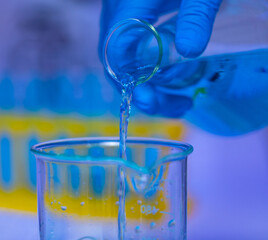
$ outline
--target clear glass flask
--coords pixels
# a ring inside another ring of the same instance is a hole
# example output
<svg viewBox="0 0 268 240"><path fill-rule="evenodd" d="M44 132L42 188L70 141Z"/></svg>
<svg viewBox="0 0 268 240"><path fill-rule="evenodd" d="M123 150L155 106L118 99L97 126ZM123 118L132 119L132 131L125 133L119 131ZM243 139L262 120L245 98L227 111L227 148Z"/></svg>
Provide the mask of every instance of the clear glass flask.
<svg viewBox="0 0 268 240"><path fill-rule="evenodd" d="M135 81L136 85L148 81L147 84L154 86L155 91L169 95L180 95L188 97L193 100L193 106L183 117L198 126L212 133L223 135L239 135L268 126L268 38L267 31L268 23L267 19L268 5L263 0L253 1L225 1L217 17L212 36L206 51L200 57L193 59L186 59L179 55L175 46L175 38L176 16L155 26L138 19L127 19L115 25L110 31L105 43L104 52L104 64L107 70L115 81Z"/></svg>

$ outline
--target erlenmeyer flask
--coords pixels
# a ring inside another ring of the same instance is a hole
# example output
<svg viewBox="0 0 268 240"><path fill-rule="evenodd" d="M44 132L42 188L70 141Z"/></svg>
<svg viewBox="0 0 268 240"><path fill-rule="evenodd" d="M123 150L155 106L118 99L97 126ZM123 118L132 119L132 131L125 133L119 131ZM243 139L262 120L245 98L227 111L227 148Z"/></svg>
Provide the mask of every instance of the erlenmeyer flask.
<svg viewBox="0 0 268 240"><path fill-rule="evenodd" d="M179 55L175 48L175 26L176 16L154 27L144 21L133 19L125 20L123 28L119 23L111 31L106 41L104 53L104 61L106 68L114 79L118 81L135 81L137 85L150 79L148 83L154 85L154 90L164 94L189 96L193 102L193 107L184 116L189 121L210 132L223 135L237 135L268 126L268 37L267 33L268 21L268 8L267 1L260 0L256 1L237 1L225 1L217 17L209 45L204 53L196 59L185 59ZM129 24L134 21L143 23L141 24Z"/></svg>

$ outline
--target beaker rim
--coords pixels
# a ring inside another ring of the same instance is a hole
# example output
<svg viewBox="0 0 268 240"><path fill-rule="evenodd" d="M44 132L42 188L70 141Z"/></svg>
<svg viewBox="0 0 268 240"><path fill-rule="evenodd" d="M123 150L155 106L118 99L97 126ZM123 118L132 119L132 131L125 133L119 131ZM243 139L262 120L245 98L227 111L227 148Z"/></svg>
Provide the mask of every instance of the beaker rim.
<svg viewBox="0 0 268 240"><path fill-rule="evenodd" d="M48 141L36 144L31 147L30 151L36 156L43 161L48 162L63 163L86 164L94 162L94 157L88 155L84 156L75 155L69 156L63 153L62 154L58 154L54 152L47 152L42 150L46 149L64 146L87 145L100 144L101 147L105 144L108 146L119 146L119 137L86 137L84 138L71 138L56 140ZM184 159L193 152L193 146L187 143L179 141L164 139L156 138L130 137L127 140L127 144L136 144L151 145L168 147L182 150L181 151L168 154L167 156L161 159L161 163ZM102 160L104 161L109 159L109 163L116 162L120 164L125 165L125 160L120 158L111 157Z"/></svg>

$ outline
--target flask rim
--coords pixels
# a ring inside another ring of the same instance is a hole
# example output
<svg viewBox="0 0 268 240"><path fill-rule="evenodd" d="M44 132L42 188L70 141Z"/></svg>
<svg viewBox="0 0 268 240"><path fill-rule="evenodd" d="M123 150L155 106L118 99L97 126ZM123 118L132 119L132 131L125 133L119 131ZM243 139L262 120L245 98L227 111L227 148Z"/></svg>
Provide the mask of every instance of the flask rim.
<svg viewBox="0 0 268 240"><path fill-rule="evenodd" d="M103 52L103 63L106 70L113 79L120 84L121 84L120 79L118 79L117 75L110 65L107 54L107 50L109 45L109 42L112 37L116 31L121 28L128 24L133 23L137 23L142 27L146 29L152 33L155 38L157 42L158 48L158 58L156 63L151 73L145 78L136 82L136 86L147 81L152 78L159 68L162 60L163 52L163 46L161 38L159 34L156 30L153 25L152 25L146 21L140 19L134 18L128 18L118 22L109 30L108 34L105 39L104 43Z"/></svg>

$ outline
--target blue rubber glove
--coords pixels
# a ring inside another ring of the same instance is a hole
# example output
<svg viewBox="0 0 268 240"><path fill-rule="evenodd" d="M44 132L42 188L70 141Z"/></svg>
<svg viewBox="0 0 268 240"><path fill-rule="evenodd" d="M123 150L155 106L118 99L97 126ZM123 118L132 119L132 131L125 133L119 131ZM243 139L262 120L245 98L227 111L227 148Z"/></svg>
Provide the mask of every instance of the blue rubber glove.
<svg viewBox="0 0 268 240"><path fill-rule="evenodd" d="M160 16L172 11L180 9L177 19L176 34L175 44L178 52L184 57L191 58L199 56L205 49L210 38L215 17L222 1L222 0L163 0L104 0L101 21L100 44L100 49L102 49L104 40L110 28L116 23L124 19L131 18L138 18L154 24ZM152 114L158 114L167 117L181 117L192 105L192 100L188 97L175 94L169 94L157 91L157 82L149 81L148 82L139 86L135 89L133 99L136 106L147 113Z"/></svg>

